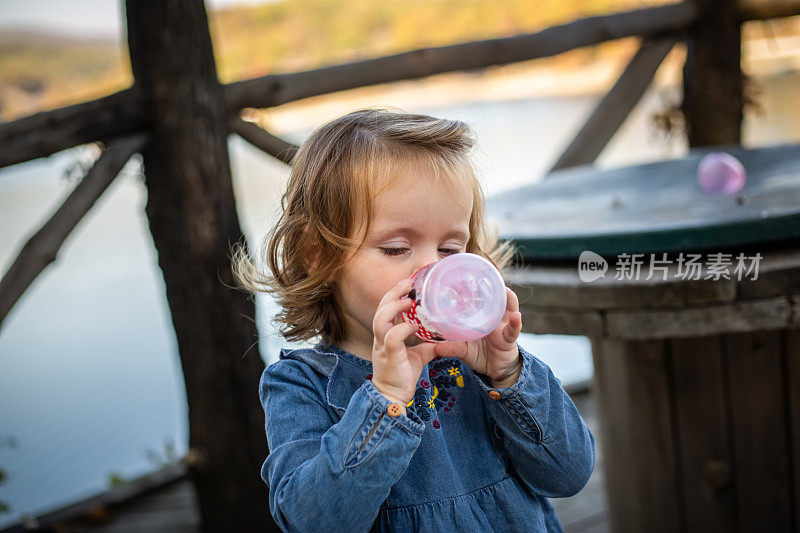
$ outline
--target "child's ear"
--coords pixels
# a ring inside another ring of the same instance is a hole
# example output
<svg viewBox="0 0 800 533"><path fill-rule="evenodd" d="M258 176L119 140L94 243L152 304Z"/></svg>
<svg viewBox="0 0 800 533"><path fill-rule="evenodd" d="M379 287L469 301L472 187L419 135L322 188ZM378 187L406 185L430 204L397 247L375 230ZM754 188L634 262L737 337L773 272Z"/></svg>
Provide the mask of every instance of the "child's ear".
<svg viewBox="0 0 800 533"><path fill-rule="evenodd" d="M303 237L305 252L302 259L303 267L307 273L311 274L316 270L320 263L321 257L320 247L308 226L305 226L303 232Z"/></svg>
<svg viewBox="0 0 800 533"><path fill-rule="evenodd" d="M303 265L306 271L310 274L314 272L318 267L321 259L319 252L310 252L303 258Z"/></svg>
<svg viewBox="0 0 800 533"><path fill-rule="evenodd" d="M303 262L307 273L312 274L318 269L322 260L322 254L319 250L314 252L309 252L305 258ZM329 284L333 281L334 276L332 274L327 281Z"/></svg>

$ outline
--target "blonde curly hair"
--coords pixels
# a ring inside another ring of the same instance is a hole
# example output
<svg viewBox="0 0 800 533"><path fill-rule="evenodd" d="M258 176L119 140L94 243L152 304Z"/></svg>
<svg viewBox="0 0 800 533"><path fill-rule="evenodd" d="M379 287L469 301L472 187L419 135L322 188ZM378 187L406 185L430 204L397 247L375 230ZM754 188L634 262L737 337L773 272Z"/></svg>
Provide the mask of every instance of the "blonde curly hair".
<svg viewBox="0 0 800 533"><path fill-rule="evenodd" d="M300 147L293 160L287 189L281 199L281 215L260 248L261 257L269 272L259 270L242 246L236 244L232 259L234 278L246 291L271 293L282 309L272 320L284 338L290 341L306 341L319 336L325 344L336 344L344 339L344 324L333 294L334 285L329 281L362 246L372 217L372 199L393 185L398 169L420 164L431 170L435 180L445 179L451 187L467 187L472 191L473 205L469 225L470 237L465 250L485 257L499 269L505 268L514 256L515 250L511 242L499 241L496 230L488 234L484 218L485 200L476 169L468 152L475 145L470 128L464 122L375 108L355 111L327 123L315 130Z"/></svg>

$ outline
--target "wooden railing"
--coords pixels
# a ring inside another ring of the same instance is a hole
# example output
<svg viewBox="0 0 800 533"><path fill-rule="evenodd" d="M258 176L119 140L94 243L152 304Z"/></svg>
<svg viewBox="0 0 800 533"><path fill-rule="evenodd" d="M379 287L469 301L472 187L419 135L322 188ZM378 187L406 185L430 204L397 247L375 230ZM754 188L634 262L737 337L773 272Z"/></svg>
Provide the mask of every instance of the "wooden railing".
<svg viewBox="0 0 800 533"><path fill-rule="evenodd" d="M289 164L298 147L239 117L242 109L271 107L306 98L354 88L546 57L583 47L632 36L642 37L641 48L553 168L592 163L645 91L657 69L676 42L688 42L683 108L691 146L739 141L742 106L740 58L740 23L800 14L800 0L762 1L696 0L579 20L535 33L426 49L301 72L270 75L220 86L216 76L204 7L198 0L163 3L127 0L129 46L135 81L131 88L96 100L29 116L0 126L0 168L46 156L79 145L100 141L106 149L48 222L29 239L0 282L0 325L32 281L55 259L64 240L135 153L143 152L148 196L147 214L164 278L186 378L191 428L190 448L198 459L190 466L199 493L204 522L215 522L218 530L240 529L249 517L263 520L261 487L242 488L243 499L219 488L255 482L242 457L255 464L263 446L260 408L239 386L259 377L259 365L246 361L232 367L225 357L250 343L254 325L242 326L238 316L252 312L248 306L218 288L220 269L228 259L223 248L241 235L236 218L223 135L234 132L263 151ZM247 435L233 446L207 420L229 424L228 431ZM211 377L224 373L224 385L214 385L221 397L209 401L204 393ZM156 89L154 78L162 86L181 85L182 97ZM722 110L707 118L709 102L724 102ZM201 144L211 151L198 158L194 152ZM195 56L190 65L183 63L181 53ZM173 161L172 150L179 152L180 161Z"/></svg>
<svg viewBox="0 0 800 533"><path fill-rule="evenodd" d="M633 36L642 36L642 45L622 74L554 165L552 170L593 162L642 96L659 66L677 40L681 39L700 14L696 3L685 2L582 19L535 33L411 51L394 55L300 72L270 75L224 85L230 130L264 152L288 164L296 151L296 146L239 117L242 108L267 108L310 97L371 85L424 77L440 73L480 68L552 56L578 48ZM37 114L0 125L0 168L42 157L82 144L100 141L112 147L118 139L148 131L147 103L135 86L99 99ZM92 190L93 199L87 203L82 186L66 199L58 213L69 211L79 215L69 219L66 232L59 240L47 235L60 224L47 223L28 242L0 283L0 325L10 309L33 280L54 258L62 241L106 187ZM744 3L736 21L756 20L800 14L800 0L787 2ZM120 143L130 149L129 157L139 149L144 139L134 147L128 140ZM104 176L99 182L109 184L113 177ZM99 173L108 173L117 166L104 167Z"/></svg>

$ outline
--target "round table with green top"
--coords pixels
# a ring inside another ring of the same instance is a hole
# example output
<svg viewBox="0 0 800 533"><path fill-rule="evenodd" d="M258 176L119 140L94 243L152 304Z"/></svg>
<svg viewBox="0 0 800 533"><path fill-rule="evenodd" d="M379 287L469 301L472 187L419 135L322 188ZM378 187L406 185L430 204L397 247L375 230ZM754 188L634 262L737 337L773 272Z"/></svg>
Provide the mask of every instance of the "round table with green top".
<svg viewBox="0 0 800 533"><path fill-rule="evenodd" d="M800 522L800 145L753 149L731 146L692 151L683 159L605 170L584 166L552 173L542 182L487 198L487 209L503 237L517 244L522 262L504 272L506 283L518 294L526 333L584 335L591 338L595 371L594 388L598 398L603 467L613 531L789 531ZM698 184L696 172L699 160L709 151L724 151L739 159L747 171L747 183L738 193L708 194Z"/></svg>

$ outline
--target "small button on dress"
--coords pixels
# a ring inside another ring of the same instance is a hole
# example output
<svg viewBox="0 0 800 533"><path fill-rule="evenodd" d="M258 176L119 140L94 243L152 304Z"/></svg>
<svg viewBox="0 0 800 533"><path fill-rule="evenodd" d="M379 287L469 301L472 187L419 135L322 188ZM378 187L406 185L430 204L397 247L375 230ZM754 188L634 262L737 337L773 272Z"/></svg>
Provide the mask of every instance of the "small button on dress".
<svg viewBox="0 0 800 533"><path fill-rule="evenodd" d="M391 403L387 408L387 411L390 416L395 417L399 416L402 412L402 408L399 404L395 403Z"/></svg>

